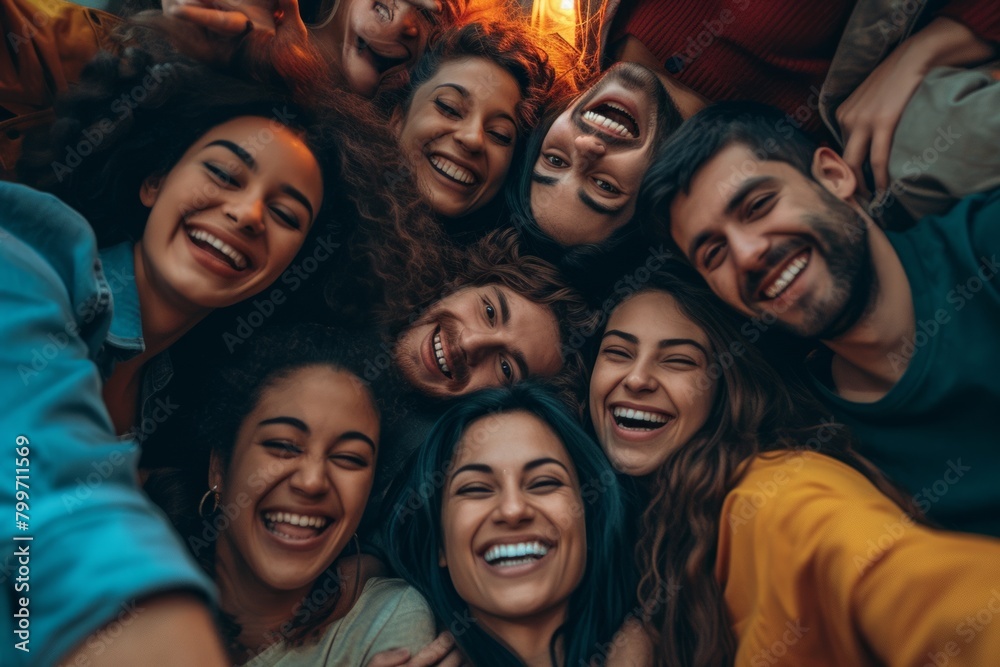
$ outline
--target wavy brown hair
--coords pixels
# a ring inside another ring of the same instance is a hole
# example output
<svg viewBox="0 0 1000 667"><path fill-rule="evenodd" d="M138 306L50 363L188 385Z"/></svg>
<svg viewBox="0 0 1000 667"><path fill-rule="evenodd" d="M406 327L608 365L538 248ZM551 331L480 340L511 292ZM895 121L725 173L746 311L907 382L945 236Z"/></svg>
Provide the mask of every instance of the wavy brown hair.
<svg viewBox="0 0 1000 667"><path fill-rule="evenodd" d="M214 125L240 115L268 116L300 132L320 163L324 178L323 208L299 257L306 256L321 233L333 236L339 244L339 256L324 266L327 301L335 312L332 318L350 324L367 318L373 305L384 301L394 306L423 296L443 262L441 255L447 245L439 226L419 194L395 142L380 123L371 102L351 93L333 89L322 76L312 81L307 95L296 82L272 79L266 85L246 71L239 79L174 52L167 37L157 27L128 23L115 33L121 47L119 55L100 53L83 71L80 82L57 100L54 126L27 139L18 175L26 183L57 195L82 213L96 230L100 246L140 237L147 212L135 196L146 176L167 172L189 146ZM83 143L91 147L79 168L52 169ZM302 58L303 72L311 72L308 58Z"/></svg>
<svg viewBox="0 0 1000 667"><path fill-rule="evenodd" d="M733 664L737 647L723 593L714 575L723 503L728 493L739 483L753 458L762 453L806 449L834 458L858 471L914 518L921 519L921 512L875 466L854 451L847 427L833 423L799 380L780 376L757 349L740 338L737 319L721 306L712 293L689 277L662 272L655 274L647 286L638 292L663 291L672 297L682 313L703 330L710 343L710 364L721 371L711 411L703 426L691 440L670 454L649 482L654 493L642 516L640 540L636 552L642 574L638 592L643 608L653 611L645 627L655 643L654 662L658 665L705 667ZM736 342L742 342L746 351L736 358L719 356ZM827 428L833 437L820 437L820 428ZM663 590L678 591L663 600Z"/></svg>
<svg viewBox="0 0 1000 667"><path fill-rule="evenodd" d="M548 382L557 389L560 398L579 413L584 403L589 368L583 353L585 341L598 327L597 314L591 310L583 296L569 284L557 268L543 259L523 253L516 230L508 228L494 231L466 249L453 249L446 254L445 277L434 292L434 298L411 302L406 310L384 311L382 321L391 336L397 336L435 301L465 287L500 284L531 301L551 309L559 324L563 363L559 373Z"/></svg>

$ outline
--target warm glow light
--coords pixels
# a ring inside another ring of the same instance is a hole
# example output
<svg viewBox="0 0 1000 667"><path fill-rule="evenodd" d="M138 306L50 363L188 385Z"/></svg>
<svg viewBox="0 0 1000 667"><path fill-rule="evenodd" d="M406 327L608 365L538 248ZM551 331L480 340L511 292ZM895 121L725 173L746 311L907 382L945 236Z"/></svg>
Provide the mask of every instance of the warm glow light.
<svg viewBox="0 0 1000 667"><path fill-rule="evenodd" d="M575 0L534 0L532 11L532 23L542 35L557 34L570 44L576 46L576 29L580 22L579 11Z"/></svg>

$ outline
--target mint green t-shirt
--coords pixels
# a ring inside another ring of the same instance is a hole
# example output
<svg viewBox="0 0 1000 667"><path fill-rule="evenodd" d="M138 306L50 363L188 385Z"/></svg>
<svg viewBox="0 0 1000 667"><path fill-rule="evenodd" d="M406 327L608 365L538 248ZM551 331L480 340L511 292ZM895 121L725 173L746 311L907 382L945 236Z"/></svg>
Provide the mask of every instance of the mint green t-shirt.
<svg viewBox="0 0 1000 667"><path fill-rule="evenodd" d="M909 364L900 380L884 397L874 403L853 403L840 398L814 377L817 394L860 440L859 450L913 496L919 508L945 528L1000 536L1000 276L1000 190L965 198L946 215L926 217L908 231L888 234L910 281L916 322L915 335L889 357L890 363Z"/></svg>

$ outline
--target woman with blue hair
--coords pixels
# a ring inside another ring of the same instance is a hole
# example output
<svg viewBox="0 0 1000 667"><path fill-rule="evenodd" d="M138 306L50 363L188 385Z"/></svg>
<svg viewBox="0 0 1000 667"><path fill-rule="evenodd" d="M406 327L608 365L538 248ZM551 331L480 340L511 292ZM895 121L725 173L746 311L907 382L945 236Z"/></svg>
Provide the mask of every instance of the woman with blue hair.
<svg viewBox="0 0 1000 667"><path fill-rule="evenodd" d="M451 631L470 663L482 667L546 663L555 665L602 664L634 590L629 579L628 549L622 549L625 512L622 493L613 470L600 449L556 399L540 386L529 384L477 393L456 405L438 421L422 447L393 512L387 535L390 559L397 572L425 596L441 625Z"/></svg>

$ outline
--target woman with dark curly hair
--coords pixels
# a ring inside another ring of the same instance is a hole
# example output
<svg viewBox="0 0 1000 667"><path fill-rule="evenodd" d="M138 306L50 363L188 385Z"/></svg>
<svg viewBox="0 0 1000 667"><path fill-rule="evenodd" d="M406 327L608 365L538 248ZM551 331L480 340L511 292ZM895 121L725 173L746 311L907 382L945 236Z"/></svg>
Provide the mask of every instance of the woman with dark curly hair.
<svg viewBox="0 0 1000 667"><path fill-rule="evenodd" d="M418 454L387 528L387 543L394 568L426 597L440 623L449 629L470 663L479 667L542 665L557 666L603 664L612 638L624 618L631 594L624 539L625 509L617 479L600 449L556 398L537 385L528 384L489 390L467 397L450 409L435 425Z"/></svg>
<svg viewBox="0 0 1000 667"><path fill-rule="evenodd" d="M977 637L966 621L994 600L1000 541L928 528L913 500L902 495L872 464L854 452L847 428L830 420L802 385L777 373L739 332L738 324L704 286L666 274L655 274L647 286L626 297L610 315L591 378L589 410L596 435L617 470L645 481L649 494L637 552L643 573L639 589L649 641L636 631L627 647L641 656L634 664L695 666L776 664L813 665L914 665L962 658L954 664L989 664L1000 649L999 633Z"/></svg>
<svg viewBox="0 0 1000 667"><path fill-rule="evenodd" d="M372 486L380 445L380 410L370 387L361 379L366 349L340 331L313 325L297 325L258 333L239 353L214 369L200 395L200 410L193 438L210 463L152 476L145 488L165 509L199 562L219 586L223 628L233 662L258 667L304 665L368 665L381 650L405 649L415 654L433 639L435 632L434 618L420 594L400 580L365 576L356 534Z"/></svg>
<svg viewBox="0 0 1000 667"><path fill-rule="evenodd" d="M435 212L446 220L461 220L461 227L470 226L468 216L493 202L503 187L512 164L518 164L526 136L534 126L555 77L547 56L523 22L493 20L454 28L442 34L414 68L401 103L393 113L391 124L419 185Z"/></svg>
<svg viewBox="0 0 1000 667"><path fill-rule="evenodd" d="M4 427L37 443L32 490L56 501L35 506L31 521L39 551L32 564L37 575L53 583L51 600L42 590L31 595L34 606L62 610L32 620L41 662L54 663L83 638L117 613L122 601L175 589L209 590L177 550L179 544L134 486L138 446L176 407L162 391L171 373L165 351L214 310L249 299L282 277L295 259L333 252L340 237L328 224L359 161L345 150L345 136L357 132L349 114L319 97L315 108L296 104L283 94L206 71L180 61L158 62L135 50L124 59L106 56L92 64L79 89L61 106L51 135L29 146L22 166L25 179L61 195L72 206L22 185L0 184L0 226L3 230L0 302L7 319L0 328L3 367L19 370L0 379L0 396L20 396L18 411L3 411ZM102 470L97 490L75 486L96 470ZM70 568L61 559L69 554L87 554ZM358 214L375 218L373 207L396 205L379 202ZM78 590L71 604L57 591ZM13 487L1 504L14 508ZM168 558L169 567L148 568ZM133 645L116 640L116 651ZM120 440L117 435L131 431L134 438ZM139 661L118 655L120 664Z"/></svg>

